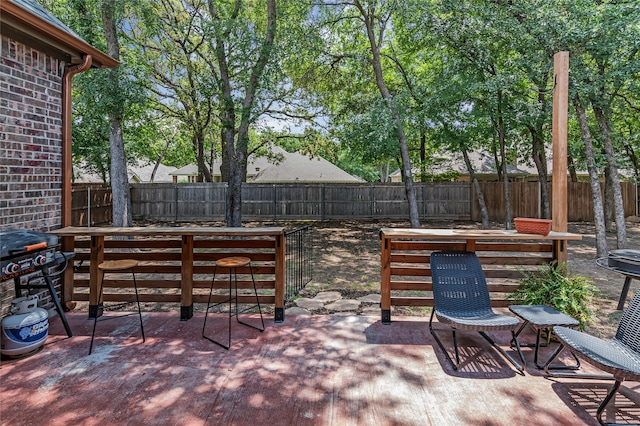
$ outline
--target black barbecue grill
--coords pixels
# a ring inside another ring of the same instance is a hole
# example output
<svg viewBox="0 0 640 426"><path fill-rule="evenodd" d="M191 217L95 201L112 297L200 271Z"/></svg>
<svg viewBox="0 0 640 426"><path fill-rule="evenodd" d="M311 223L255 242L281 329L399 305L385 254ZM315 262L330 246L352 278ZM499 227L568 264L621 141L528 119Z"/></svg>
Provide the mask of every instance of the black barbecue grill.
<svg viewBox="0 0 640 426"><path fill-rule="evenodd" d="M623 249L609 251L608 257L599 258L595 261L597 265L610 270L621 274L625 276L625 279L621 293L617 308L619 310L623 310L625 301L627 296L630 285L632 279L640 279L640 250Z"/></svg>
<svg viewBox="0 0 640 426"><path fill-rule="evenodd" d="M74 258L74 253L64 253L60 251L60 245L57 236L40 232L24 230L17 230L13 231L0 232L0 283L13 278L15 289L15 297L21 297L24 289L30 293L32 289L48 289L56 309L62 321L68 336L72 337L72 333L66 318L59 298L55 290L52 279L64 272L70 259ZM44 277L45 284L31 283L40 276ZM52 275L49 270L57 266L61 267ZM31 275L24 284L22 277L26 275Z"/></svg>

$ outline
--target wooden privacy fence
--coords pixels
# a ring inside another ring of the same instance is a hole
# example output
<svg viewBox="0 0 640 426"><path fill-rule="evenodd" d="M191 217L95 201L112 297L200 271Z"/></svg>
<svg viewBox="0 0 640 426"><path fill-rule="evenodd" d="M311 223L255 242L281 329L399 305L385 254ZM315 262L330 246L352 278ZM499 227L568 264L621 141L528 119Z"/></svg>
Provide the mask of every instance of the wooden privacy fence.
<svg viewBox="0 0 640 426"><path fill-rule="evenodd" d="M268 184L248 183L243 186L242 218L248 220L271 220L282 219L297 220L308 219L317 220L336 219L407 219L409 214L403 184L330 184L313 183L301 184ZM132 184L132 210L135 217L164 221L224 220L226 183L187 183L181 184ZM445 182L441 183L419 183L415 184L421 218L470 219L471 196L469 184L462 182Z"/></svg>
<svg viewBox="0 0 640 426"><path fill-rule="evenodd" d="M74 184L72 187L72 224L75 226L94 226L104 224L108 224L112 222L112 193L110 188L101 184Z"/></svg>
<svg viewBox="0 0 640 426"><path fill-rule="evenodd" d="M542 217L542 208L540 196L540 188L537 182L509 182L512 213L513 217ZM574 222L584 221L593 222L594 218L591 188L589 182L567 182L567 191L568 220ZM505 211L504 186L499 182L480 182L481 188L489 211L490 221L504 221ZM640 188L637 184L630 182L621 182L621 189L625 213L625 217L638 215L640 207ZM481 221L481 214L476 195L474 191L474 204L470 220ZM547 187L551 199L553 195L550 182ZM602 194L604 197L604 187L602 184Z"/></svg>
<svg viewBox="0 0 640 426"><path fill-rule="evenodd" d="M244 220L367 220L390 219L406 220L409 216L404 184L349 184L293 183L269 184L247 183L243 187L242 215ZM223 183L144 183L131 185L132 211L135 218L159 221L185 222L192 221L224 221L227 184ZM422 220L438 219L481 221L481 214L476 194L469 182L429 182L415 184L419 212ZM111 193L107 187L92 187L73 185L73 225L87 227L89 218L92 226L111 222ZM513 217L542 217L542 210L538 182L510 182L511 208ZM568 220L593 222L593 206L589 182L568 182ZM504 188L502 182L480 182L491 221L503 221L505 216ZM621 186L626 217L638 215L640 195L638 184L622 181Z"/></svg>

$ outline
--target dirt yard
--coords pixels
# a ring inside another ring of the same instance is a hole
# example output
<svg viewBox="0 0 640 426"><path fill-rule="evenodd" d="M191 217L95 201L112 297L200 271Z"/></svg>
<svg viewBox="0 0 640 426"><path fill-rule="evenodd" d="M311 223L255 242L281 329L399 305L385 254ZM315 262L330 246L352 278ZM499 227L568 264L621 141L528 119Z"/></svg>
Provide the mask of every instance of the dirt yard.
<svg viewBox="0 0 640 426"><path fill-rule="evenodd" d="M302 291L301 296L311 297L320 291L333 290L340 291L344 298L357 297L364 294L380 292L380 242L378 233L381 227L409 227L409 222L363 222L359 221L343 222L313 222L313 281ZM569 271L591 279L594 285L600 289L601 294L594 303L595 313L593 321L588 328L589 332L604 337L610 337L614 334L621 312L615 311L624 279L622 275L608 271L596 265L595 233L593 224L577 223L570 223L569 232L583 235L582 241L569 241ZM636 220L628 220L627 225L628 248L636 249L640 248L640 223ZM423 222L422 227L441 228L479 228L479 224L468 222ZM407 309L403 313L420 316L429 314L430 310L422 308ZM608 235L608 246L610 250L617 249L615 232ZM628 299L631 298L640 285L640 281L634 280L631 285ZM297 224L285 222L286 229L294 229ZM491 226L496 229L505 229L497 223ZM272 225L283 226L282 222ZM261 226L269 226L262 222Z"/></svg>

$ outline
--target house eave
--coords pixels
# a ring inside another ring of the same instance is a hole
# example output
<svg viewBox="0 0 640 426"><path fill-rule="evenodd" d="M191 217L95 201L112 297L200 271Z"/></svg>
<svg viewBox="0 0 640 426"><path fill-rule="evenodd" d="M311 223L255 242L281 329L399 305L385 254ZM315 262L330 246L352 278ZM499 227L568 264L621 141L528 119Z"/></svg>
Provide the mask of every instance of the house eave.
<svg viewBox="0 0 640 426"><path fill-rule="evenodd" d="M118 66L119 62L103 52L88 44L81 39L35 15L9 0L0 1L0 34L32 46L70 65L82 64L84 56L90 55L92 59L92 67L99 68L114 68Z"/></svg>

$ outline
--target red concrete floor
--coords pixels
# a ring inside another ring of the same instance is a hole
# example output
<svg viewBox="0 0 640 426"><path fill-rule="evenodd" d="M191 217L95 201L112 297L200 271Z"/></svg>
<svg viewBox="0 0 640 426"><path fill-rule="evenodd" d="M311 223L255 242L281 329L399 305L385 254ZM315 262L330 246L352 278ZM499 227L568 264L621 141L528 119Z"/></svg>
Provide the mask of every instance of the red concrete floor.
<svg viewBox="0 0 640 426"><path fill-rule="evenodd" d="M20 359L3 360L0 366L1 425L13 425L394 425L586 425L597 424L593 416L610 383L571 379L547 380L532 364L532 349L524 349L529 365L525 376L519 375L477 334L460 334L464 363L460 372L452 371L430 334L426 318L395 318L391 325L382 325L377 317L353 316L289 316L280 325L265 317L266 329L264 333L233 323L232 349L227 352L201 337L202 314L182 323L176 313L143 313L147 341L142 343L137 316L99 323L93 354L88 355L92 321L86 320L86 311L67 314L75 336L67 338L58 317L51 320L49 340L39 353ZM626 397L617 398L617 421L640 423L640 409ZM635 400L640 384L629 382L627 392ZM225 332L227 317L214 317L220 332Z"/></svg>

